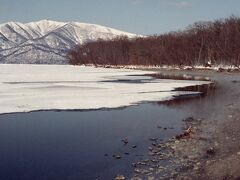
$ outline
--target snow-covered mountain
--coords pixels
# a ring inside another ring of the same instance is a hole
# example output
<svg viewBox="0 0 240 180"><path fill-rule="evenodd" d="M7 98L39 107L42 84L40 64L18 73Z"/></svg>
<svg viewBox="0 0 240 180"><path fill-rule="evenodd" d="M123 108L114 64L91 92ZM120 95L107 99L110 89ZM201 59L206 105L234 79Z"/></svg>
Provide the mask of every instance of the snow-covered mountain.
<svg viewBox="0 0 240 180"><path fill-rule="evenodd" d="M115 37L124 35L130 38L137 36L137 35L98 25L74 22L60 22L45 20L24 24L16 22L11 22L3 24L0 24L0 63L23 63L46 64L67 64L68 62L66 58L67 52L73 47L78 44L90 41L94 41L98 39L110 39Z"/></svg>

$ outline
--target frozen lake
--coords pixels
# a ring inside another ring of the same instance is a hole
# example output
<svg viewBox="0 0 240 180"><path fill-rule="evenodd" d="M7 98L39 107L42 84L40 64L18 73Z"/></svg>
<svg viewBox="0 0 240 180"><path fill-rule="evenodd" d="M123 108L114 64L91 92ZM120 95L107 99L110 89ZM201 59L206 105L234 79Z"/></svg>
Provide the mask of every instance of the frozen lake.
<svg viewBox="0 0 240 180"><path fill-rule="evenodd" d="M177 95L188 93L186 92L172 91L176 88L209 83L205 81L168 80L153 78L155 77L145 76L147 74L153 74L153 72L121 69L109 69L89 67L73 66L39 65L0 65L0 113L4 113L25 112L41 110L91 109L110 108L114 108L127 106L137 104L141 102L152 101L159 101L168 100Z"/></svg>

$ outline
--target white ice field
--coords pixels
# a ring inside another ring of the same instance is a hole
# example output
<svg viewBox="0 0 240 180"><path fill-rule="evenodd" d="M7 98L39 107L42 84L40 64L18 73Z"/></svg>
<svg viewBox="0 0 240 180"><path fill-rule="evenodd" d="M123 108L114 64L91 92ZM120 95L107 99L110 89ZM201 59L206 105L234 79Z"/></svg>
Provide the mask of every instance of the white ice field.
<svg viewBox="0 0 240 180"><path fill-rule="evenodd" d="M83 109L115 108L132 105L147 101L158 101L169 100L174 96L185 92L171 92L175 88L210 83L205 81L166 80L156 79L143 75L155 72L121 69L111 69L88 67L79 66L61 65L6 65L2 64L0 67L0 113L28 112L38 110L64 110ZM136 83L127 81L127 80L142 81ZM121 79L122 81L118 82L114 81Z"/></svg>

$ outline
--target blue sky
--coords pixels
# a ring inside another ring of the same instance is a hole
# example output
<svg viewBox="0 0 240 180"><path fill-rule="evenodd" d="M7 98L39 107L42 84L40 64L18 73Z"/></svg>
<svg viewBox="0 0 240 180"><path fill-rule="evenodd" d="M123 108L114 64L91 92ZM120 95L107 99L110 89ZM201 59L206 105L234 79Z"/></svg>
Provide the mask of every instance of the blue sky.
<svg viewBox="0 0 240 180"><path fill-rule="evenodd" d="M240 16L240 0L0 0L0 23L11 21L26 22L34 21L43 19L47 19L59 21L75 21L99 24L130 32L147 35L148 34L158 34L170 31L180 30L196 21L204 20L204 21L227 17L233 14L239 16Z"/></svg>

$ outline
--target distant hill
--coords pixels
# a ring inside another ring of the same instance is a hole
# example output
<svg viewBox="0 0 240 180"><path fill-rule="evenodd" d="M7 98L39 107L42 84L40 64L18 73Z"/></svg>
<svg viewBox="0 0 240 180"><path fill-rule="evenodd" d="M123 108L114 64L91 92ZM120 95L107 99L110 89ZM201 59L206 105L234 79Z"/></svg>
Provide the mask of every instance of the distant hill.
<svg viewBox="0 0 240 180"><path fill-rule="evenodd" d="M98 25L92 24L73 22L60 22L45 20L41 20L41 21L24 24L16 22L12 22L0 24L0 63L19 63L42 64L67 64L68 62L66 56L69 50L76 45L86 42L94 41L100 38L101 39L108 40L114 38L118 36L126 36L130 38L137 36L137 35Z"/></svg>

